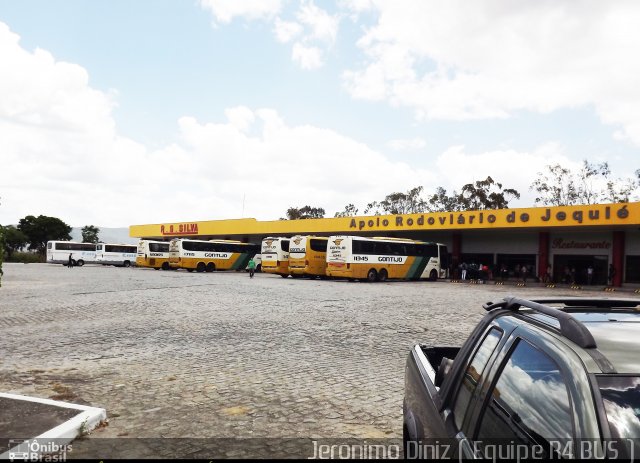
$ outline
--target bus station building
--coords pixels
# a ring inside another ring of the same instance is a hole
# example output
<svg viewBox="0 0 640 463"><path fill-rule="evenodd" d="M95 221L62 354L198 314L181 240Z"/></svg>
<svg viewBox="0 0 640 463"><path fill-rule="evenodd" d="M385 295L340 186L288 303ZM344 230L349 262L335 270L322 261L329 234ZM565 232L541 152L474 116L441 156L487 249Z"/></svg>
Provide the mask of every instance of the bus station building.
<svg viewBox="0 0 640 463"><path fill-rule="evenodd" d="M553 281L559 283L564 281L565 273L574 270L576 284L587 284L587 268L593 268L592 284L607 285L610 269L615 269L611 286L640 285L640 202L623 203L445 212L291 220L260 221L250 218L137 225L130 225L129 236L143 239L168 240L175 238L206 239L228 239L257 243L267 236L292 236L298 234L323 236L348 235L408 238L418 240L439 242L447 245L451 264L450 275L455 276L461 264L487 265L495 273L504 267L513 275L516 267L527 266L530 277L543 278L550 265Z"/></svg>

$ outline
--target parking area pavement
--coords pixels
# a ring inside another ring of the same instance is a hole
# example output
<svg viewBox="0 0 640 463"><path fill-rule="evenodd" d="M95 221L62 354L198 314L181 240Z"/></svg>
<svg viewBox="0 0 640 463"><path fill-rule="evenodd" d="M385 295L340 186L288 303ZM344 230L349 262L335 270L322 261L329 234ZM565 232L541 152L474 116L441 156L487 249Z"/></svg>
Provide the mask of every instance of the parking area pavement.
<svg viewBox="0 0 640 463"><path fill-rule="evenodd" d="M136 438L401 438L404 363L410 347L419 342L443 345L460 345L483 314L482 303L512 294L528 297L551 295L605 295L600 291L594 292L555 288L457 284L445 282L390 282L373 284L342 281L300 280L259 273L251 280L246 273L231 272L207 273L93 266L69 269L57 264L5 264L0 304L0 391L49 398L106 408L109 423L92 434L90 440L103 437Z"/></svg>

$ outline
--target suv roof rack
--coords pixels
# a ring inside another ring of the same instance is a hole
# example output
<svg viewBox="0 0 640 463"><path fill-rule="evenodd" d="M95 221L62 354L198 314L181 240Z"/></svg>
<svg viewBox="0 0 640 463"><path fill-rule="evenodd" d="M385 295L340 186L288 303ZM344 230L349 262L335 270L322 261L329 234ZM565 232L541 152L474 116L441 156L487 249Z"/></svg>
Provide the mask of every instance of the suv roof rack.
<svg viewBox="0 0 640 463"><path fill-rule="evenodd" d="M524 299L512 296L508 296L501 301L496 303L488 302L482 306L488 311L499 308L517 312L522 307L553 317L559 321L561 334L578 345L583 348L597 348L596 342L591 333L585 325L570 314L559 309L542 304L541 302L552 303L564 303L569 306L581 306L605 308L619 307L622 305L626 307L638 306L638 302L627 300L590 299L568 298L546 298L536 301Z"/></svg>

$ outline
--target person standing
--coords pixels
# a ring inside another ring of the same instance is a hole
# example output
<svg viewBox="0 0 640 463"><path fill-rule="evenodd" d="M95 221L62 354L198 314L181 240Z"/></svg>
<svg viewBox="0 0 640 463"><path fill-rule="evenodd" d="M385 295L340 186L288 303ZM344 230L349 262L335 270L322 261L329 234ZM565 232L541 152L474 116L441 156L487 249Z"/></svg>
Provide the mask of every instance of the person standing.
<svg viewBox="0 0 640 463"><path fill-rule="evenodd" d="M588 285L592 285L593 280L594 270L592 265L589 265L589 266L587 270L587 277Z"/></svg>
<svg viewBox="0 0 640 463"><path fill-rule="evenodd" d="M70 252L68 259L68 265L67 263L68 268L72 268L73 266L72 252L71 254Z"/></svg>
<svg viewBox="0 0 640 463"><path fill-rule="evenodd" d="M467 269L467 265L466 262L462 262L461 267L461 278L462 280L466 280Z"/></svg>
<svg viewBox="0 0 640 463"><path fill-rule="evenodd" d="M616 274L616 270L612 263L609 265L608 278L608 284L609 286L613 285L613 281Z"/></svg>
<svg viewBox="0 0 640 463"><path fill-rule="evenodd" d="M256 266L253 256L249 261L248 263L248 267L250 278L253 278L255 272Z"/></svg>
<svg viewBox="0 0 640 463"><path fill-rule="evenodd" d="M509 272L506 265L503 263L501 267L500 272L501 279L503 282L507 280L508 280Z"/></svg>

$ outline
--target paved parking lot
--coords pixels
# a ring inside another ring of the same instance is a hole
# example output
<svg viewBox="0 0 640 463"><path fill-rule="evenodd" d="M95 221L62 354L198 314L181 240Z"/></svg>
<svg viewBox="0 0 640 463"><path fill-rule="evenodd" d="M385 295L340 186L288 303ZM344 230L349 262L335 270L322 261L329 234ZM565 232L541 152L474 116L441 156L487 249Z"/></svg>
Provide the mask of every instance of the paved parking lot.
<svg viewBox="0 0 640 463"><path fill-rule="evenodd" d="M6 264L0 300L0 391L66 400L106 408L110 425L93 433L90 440L99 437L153 438L157 437L346 438L401 438L404 363L409 350L414 343L460 344L483 314L480 303L512 294L527 296L591 294L576 290L422 282L352 283L344 281L294 280L260 273L250 280L247 274L235 272L204 274L93 266L69 269L57 264Z"/></svg>

